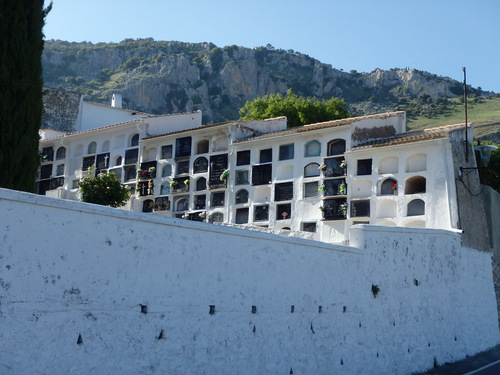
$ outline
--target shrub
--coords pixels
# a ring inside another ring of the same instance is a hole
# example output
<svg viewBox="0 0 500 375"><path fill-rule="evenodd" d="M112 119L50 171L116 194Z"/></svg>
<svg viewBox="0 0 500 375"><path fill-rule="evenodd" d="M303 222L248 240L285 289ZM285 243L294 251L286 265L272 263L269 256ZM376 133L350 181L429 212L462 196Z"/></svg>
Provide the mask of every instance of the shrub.
<svg viewBox="0 0 500 375"><path fill-rule="evenodd" d="M81 200L87 203L91 203L113 207L121 207L130 199L130 192L128 188L121 184L114 173L107 172L99 173L95 178L92 168L86 177L85 177L78 183L81 194Z"/></svg>

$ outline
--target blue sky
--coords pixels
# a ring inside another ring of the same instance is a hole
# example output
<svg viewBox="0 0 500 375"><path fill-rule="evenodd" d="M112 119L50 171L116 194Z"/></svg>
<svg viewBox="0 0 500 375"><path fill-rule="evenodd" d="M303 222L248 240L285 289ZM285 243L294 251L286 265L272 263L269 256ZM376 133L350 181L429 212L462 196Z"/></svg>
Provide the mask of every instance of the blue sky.
<svg viewBox="0 0 500 375"><path fill-rule="evenodd" d="M467 67L467 84L500 94L500 0L494 0L398 0L301 0L230 0L187 0L183 1L159 0L53 0L53 8L47 17L44 31L46 38L78 42L119 42L127 38L148 38L189 42L211 42L220 47L235 45L246 47L272 45L276 48L295 50L345 71L370 72L377 68L385 69L410 67L463 81L462 67Z"/></svg>

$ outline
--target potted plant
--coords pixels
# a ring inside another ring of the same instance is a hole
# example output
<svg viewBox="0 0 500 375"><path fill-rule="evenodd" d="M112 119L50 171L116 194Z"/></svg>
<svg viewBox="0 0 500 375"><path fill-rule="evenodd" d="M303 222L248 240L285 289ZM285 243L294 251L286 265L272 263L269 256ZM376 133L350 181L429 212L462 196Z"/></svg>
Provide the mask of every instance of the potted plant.
<svg viewBox="0 0 500 375"><path fill-rule="evenodd" d="M393 192L396 196L398 193L397 188L398 190L398 186L397 182L393 182L392 185Z"/></svg>
<svg viewBox="0 0 500 375"><path fill-rule="evenodd" d="M326 187L325 184L323 184L318 187L318 191L326 191Z"/></svg>
<svg viewBox="0 0 500 375"><path fill-rule="evenodd" d="M225 169L221 175L220 178L221 181L226 181L229 175L229 169Z"/></svg>
<svg viewBox="0 0 500 375"><path fill-rule="evenodd" d="M347 186L345 182L342 182L339 187L339 194L342 195L346 195L347 191Z"/></svg>

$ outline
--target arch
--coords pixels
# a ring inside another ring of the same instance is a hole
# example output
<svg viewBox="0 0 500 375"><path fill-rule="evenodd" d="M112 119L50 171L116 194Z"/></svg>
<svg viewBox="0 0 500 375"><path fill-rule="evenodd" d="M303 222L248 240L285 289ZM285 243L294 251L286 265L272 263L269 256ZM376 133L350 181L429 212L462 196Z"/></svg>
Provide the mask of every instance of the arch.
<svg viewBox="0 0 500 375"><path fill-rule="evenodd" d="M193 173L203 173L208 171L208 160L204 157L200 157L196 159L193 164Z"/></svg>
<svg viewBox="0 0 500 375"><path fill-rule="evenodd" d="M119 155L115 157L114 167L115 166L121 166L122 164L122 156Z"/></svg>
<svg viewBox="0 0 500 375"><path fill-rule="evenodd" d="M327 154L328 156L345 154L344 153L346 148L346 141L343 139L336 139L329 141L327 145Z"/></svg>
<svg viewBox="0 0 500 375"><path fill-rule="evenodd" d="M319 163L308 163L304 168L304 177L315 177L320 175Z"/></svg>
<svg viewBox="0 0 500 375"><path fill-rule="evenodd" d="M170 183L168 182L166 182L162 184L160 188L160 195L166 195L170 194L171 190L170 187Z"/></svg>
<svg viewBox="0 0 500 375"><path fill-rule="evenodd" d="M407 216L416 216L425 215L425 203L423 200L419 199L415 199L411 201L410 201L407 206Z"/></svg>
<svg viewBox="0 0 500 375"><path fill-rule="evenodd" d="M187 211L189 208L189 204L188 199L184 198L180 198L176 203L175 207L177 212L182 211Z"/></svg>
<svg viewBox="0 0 500 375"><path fill-rule="evenodd" d="M419 176L414 176L407 179L405 185L405 194L412 194L425 193L426 191L426 181L425 177Z"/></svg>
<svg viewBox="0 0 500 375"><path fill-rule="evenodd" d="M286 164L284 165L279 165L276 170L276 177L278 180L291 179L293 178L293 165L291 164Z"/></svg>
<svg viewBox="0 0 500 375"><path fill-rule="evenodd" d="M210 216L209 221L212 223L222 223L224 219L223 213L219 212L215 212L211 215Z"/></svg>
<svg viewBox="0 0 500 375"><path fill-rule="evenodd" d="M378 173L381 174L394 173L398 173L398 158L395 156L389 156L380 160L379 164L378 165Z"/></svg>
<svg viewBox="0 0 500 375"><path fill-rule="evenodd" d="M66 148L64 147L59 147L56 152L56 160L60 160L65 159L66 155Z"/></svg>
<svg viewBox="0 0 500 375"><path fill-rule="evenodd" d="M172 165L168 164L162 167L162 177L170 177L172 174Z"/></svg>
<svg viewBox="0 0 500 375"><path fill-rule="evenodd" d="M139 134L137 133L130 137L130 147L134 147L139 145Z"/></svg>
<svg viewBox="0 0 500 375"><path fill-rule="evenodd" d="M199 191L206 190L206 186L207 186L206 182L206 178L202 177L201 177L196 180L196 191Z"/></svg>
<svg viewBox="0 0 500 375"><path fill-rule="evenodd" d="M306 143L304 149L304 156L307 157L320 156L321 152L321 144L318 140L313 140Z"/></svg>
<svg viewBox="0 0 500 375"><path fill-rule="evenodd" d="M207 140L201 140L197 143L196 148L196 154L204 154L209 152L209 141Z"/></svg>
<svg viewBox="0 0 500 375"><path fill-rule="evenodd" d="M154 204L153 200L149 199L143 202L143 205L142 212L153 212Z"/></svg>
<svg viewBox="0 0 500 375"><path fill-rule="evenodd" d="M95 141L91 142L88 146L88 149L87 154L94 154L96 153L97 145Z"/></svg>
<svg viewBox="0 0 500 375"><path fill-rule="evenodd" d="M425 171L426 169L427 159L427 155L422 153L418 153L420 154L416 154L409 156L406 160L406 172L416 172Z"/></svg>
<svg viewBox="0 0 500 375"><path fill-rule="evenodd" d="M242 189L238 191L237 192L235 196L235 203L237 204L241 204L248 203L248 198L249 194L247 190L246 189Z"/></svg>
<svg viewBox="0 0 500 375"><path fill-rule="evenodd" d="M107 140L102 144L101 151L102 152L106 152L110 150L110 142L111 141Z"/></svg>
<svg viewBox="0 0 500 375"><path fill-rule="evenodd" d="M380 185L379 195L392 195L397 194L397 180L396 180L392 178L386 178L388 179L383 180Z"/></svg>

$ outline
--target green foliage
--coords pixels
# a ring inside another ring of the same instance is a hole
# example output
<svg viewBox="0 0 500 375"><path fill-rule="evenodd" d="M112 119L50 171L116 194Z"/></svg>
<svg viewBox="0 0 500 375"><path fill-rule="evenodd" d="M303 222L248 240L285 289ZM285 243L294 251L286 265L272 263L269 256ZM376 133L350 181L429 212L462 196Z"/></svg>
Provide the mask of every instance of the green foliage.
<svg viewBox="0 0 500 375"><path fill-rule="evenodd" d="M91 203L113 207L121 207L130 199L130 192L128 188L121 184L114 173L101 173L94 177L95 170L92 167L87 176L82 179L78 184L80 189L82 202Z"/></svg>
<svg viewBox="0 0 500 375"><path fill-rule="evenodd" d="M51 4L44 10L44 0L4 0L0 8L0 112L2 116L0 123L0 168L3 172L0 176L0 187L33 192L35 187L35 179L39 163L38 147L39 139L38 132L41 124L42 108L42 72L41 57L44 45L42 30L46 14L50 11Z"/></svg>
<svg viewBox="0 0 500 375"><path fill-rule="evenodd" d="M320 100L313 97L305 98L295 95L290 88L284 96L279 93L275 95L272 94L259 97L252 101L245 104L239 111L242 120L260 120L282 116L286 116L289 127L302 125L350 117L344 100L333 97L327 100Z"/></svg>
<svg viewBox="0 0 500 375"><path fill-rule="evenodd" d="M481 168L479 169L480 179L481 183L489 186L495 190L500 193L500 145L492 142L486 141L482 141L481 144L486 145L492 145L498 147L498 149L493 151L489 162L485 169ZM476 159L479 167L483 167L479 154L479 152L476 152Z"/></svg>

